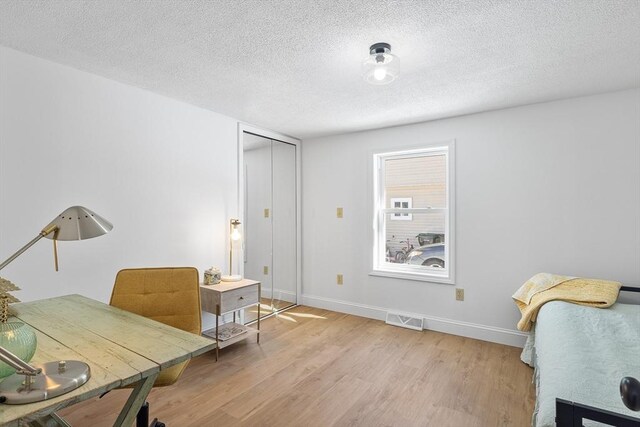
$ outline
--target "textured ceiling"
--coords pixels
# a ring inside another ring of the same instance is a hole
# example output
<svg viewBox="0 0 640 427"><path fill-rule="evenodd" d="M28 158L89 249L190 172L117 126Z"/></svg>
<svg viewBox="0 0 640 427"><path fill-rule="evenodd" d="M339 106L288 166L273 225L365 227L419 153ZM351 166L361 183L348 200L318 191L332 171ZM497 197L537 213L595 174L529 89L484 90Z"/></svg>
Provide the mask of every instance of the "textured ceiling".
<svg viewBox="0 0 640 427"><path fill-rule="evenodd" d="M0 44L165 95L271 129L301 138L416 122L518 105L640 86L640 0L528 0L424 1L320 0L226 1L141 0L63 1L0 0ZM361 65L371 43L387 41L401 60L401 76L389 86L368 86L361 78Z"/></svg>

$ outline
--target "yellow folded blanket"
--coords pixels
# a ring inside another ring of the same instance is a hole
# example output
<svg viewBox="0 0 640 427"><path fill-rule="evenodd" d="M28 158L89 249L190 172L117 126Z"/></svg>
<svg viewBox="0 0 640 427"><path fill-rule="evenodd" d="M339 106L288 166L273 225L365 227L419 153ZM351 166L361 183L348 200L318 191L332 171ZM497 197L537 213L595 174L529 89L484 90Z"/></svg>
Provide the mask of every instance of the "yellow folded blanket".
<svg viewBox="0 0 640 427"><path fill-rule="evenodd" d="M603 280L582 278L574 278L567 276L552 275L547 273L540 273L527 281L513 296L515 302L522 316L516 327L522 331L529 331L536 320L539 309L547 302L554 300L560 300L582 305L603 308L610 307L616 300L621 286L619 282Z"/></svg>

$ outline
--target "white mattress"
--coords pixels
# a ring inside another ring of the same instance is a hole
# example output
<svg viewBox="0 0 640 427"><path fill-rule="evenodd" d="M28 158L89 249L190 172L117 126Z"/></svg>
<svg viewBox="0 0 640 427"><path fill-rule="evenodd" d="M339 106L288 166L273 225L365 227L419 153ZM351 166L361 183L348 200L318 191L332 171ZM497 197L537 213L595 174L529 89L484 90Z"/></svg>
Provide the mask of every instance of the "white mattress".
<svg viewBox="0 0 640 427"><path fill-rule="evenodd" d="M619 382L625 375L640 379L640 305L614 304L610 309L599 309L554 300L541 307L535 326L522 353L522 360L535 368L534 378L537 396L532 425L536 427L555 427L555 399L560 398L640 418L640 414L627 409L622 402L619 393ZM584 420L584 426L603 425Z"/></svg>

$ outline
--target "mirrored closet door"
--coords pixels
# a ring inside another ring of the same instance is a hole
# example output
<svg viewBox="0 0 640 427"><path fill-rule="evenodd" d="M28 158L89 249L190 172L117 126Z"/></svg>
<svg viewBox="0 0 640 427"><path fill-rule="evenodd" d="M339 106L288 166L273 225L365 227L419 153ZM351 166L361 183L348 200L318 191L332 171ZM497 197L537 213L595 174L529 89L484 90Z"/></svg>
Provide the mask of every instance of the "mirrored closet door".
<svg viewBox="0 0 640 427"><path fill-rule="evenodd" d="M243 139L244 266L244 277L260 281L262 285L261 308L261 315L265 316L296 304L297 297L297 234L296 155L296 145L244 132ZM247 309L245 313L245 323L256 319L257 309Z"/></svg>

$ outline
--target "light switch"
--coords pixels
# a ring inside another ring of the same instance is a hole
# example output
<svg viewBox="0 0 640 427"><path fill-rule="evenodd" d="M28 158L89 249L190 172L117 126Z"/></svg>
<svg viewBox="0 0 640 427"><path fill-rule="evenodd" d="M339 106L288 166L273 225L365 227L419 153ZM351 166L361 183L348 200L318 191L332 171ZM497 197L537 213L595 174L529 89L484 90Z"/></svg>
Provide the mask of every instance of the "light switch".
<svg viewBox="0 0 640 427"><path fill-rule="evenodd" d="M339 285L343 285L343 276L342 274L338 274L337 277L337 284Z"/></svg>
<svg viewBox="0 0 640 427"><path fill-rule="evenodd" d="M263 269L263 273L264 275L268 275L269 273L269 268L268 266L264 266Z"/></svg>
<svg viewBox="0 0 640 427"><path fill-rule="evenodd" d="M264 218L269 218L270 212L269 213L269 208L265 208L264 211Z"/></svg>
<svg viewBox="0 0 640 427"><path fill-rule="evenodd" d="M337 218L343 218L343 209L342 207L338 207L337 210Z"/></svg>

